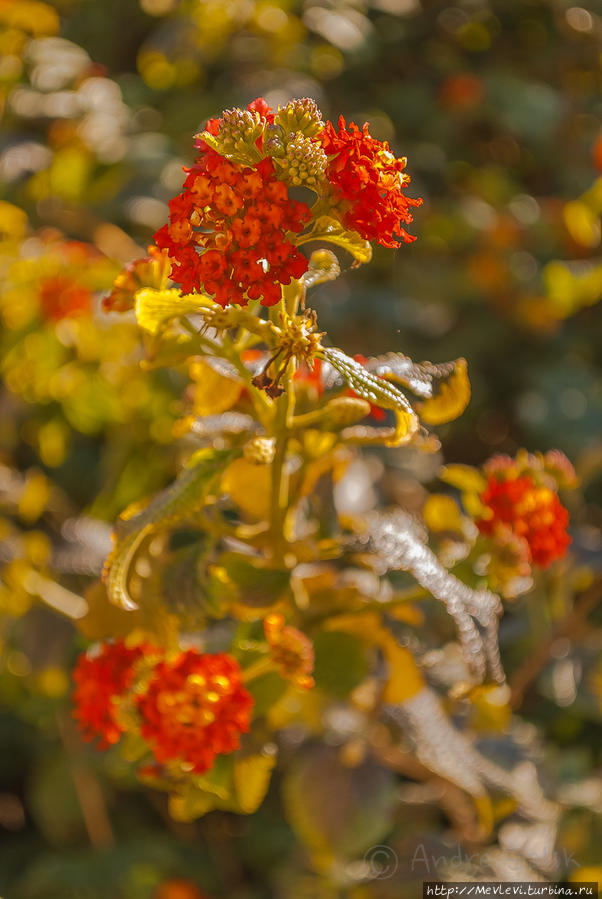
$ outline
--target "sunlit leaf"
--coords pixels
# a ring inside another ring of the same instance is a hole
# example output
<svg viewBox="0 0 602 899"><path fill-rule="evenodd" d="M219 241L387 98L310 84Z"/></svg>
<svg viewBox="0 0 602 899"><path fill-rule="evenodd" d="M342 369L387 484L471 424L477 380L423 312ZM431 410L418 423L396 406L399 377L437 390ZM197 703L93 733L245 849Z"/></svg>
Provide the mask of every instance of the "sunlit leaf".
<svg viewBox="0 0 602 899"><path fill-rule="evenodd" d="M182 295L178 289L157 290L150 288L145 288L136 292L135 310L137 320L140 327L152 334L157 334L167 322L177 317L197 312L202 308L209 308L215 305L212 299L200 294L188 294Z"/></svg>
<svg viewBox="0 0 602 899"><path fill-rule="evenodd" d="M372 255L372 249L370 243L361 237L357 232L346 229L338 219L326 215L318 217L311 232L303 237L302 243L313 241L324 240L339 246L351 254L358 263L364 264L370 262Z"/></svg>
<svg viewBox="0 0 602 899"><path fill-rule="evenodd" d="M393 384L369 372L363 365L336 348L328 348L321 351L321 357L340 373L345 381L359 397L378 407L394 411L397 423L395 429L390 429L390 434L385 431L383 442L387 445L399 445L410 440L418 429L418 418L404 394ZM361 442L369 442L369 432L366 439ZM358 437L362 438L358 430Z"/></svg>
<svg viewBox="0 0 602 899"><path fill-rule="evenodd" d="M189 372L192 379L195 383L193 407L194 414L200 417L219 414L228 410L237 402L241 394L243 387L242 383L224 375L208 362L198 359L190 365Z"/></svg>
<svg viewBox="0 0 602 899"><path fill-rule="evenodd" d="M458 359L451 374L446 378L435 382L433 386L433 394L431 398L416 402L416 407L422 420L428 424L436 425L451 421L459 416L465 409L469 402L471 394L470 383L468 378L466 360Z"/></svg>
<svg viewBox="0 0 602 899"><path fill-rule="evenodd" d="M243 457L233 461L225 471L222 481L222 490L227 493L247 517L254 521L266 519L269 515L271 491L271 471L270 466L253 464Z"/></svg>

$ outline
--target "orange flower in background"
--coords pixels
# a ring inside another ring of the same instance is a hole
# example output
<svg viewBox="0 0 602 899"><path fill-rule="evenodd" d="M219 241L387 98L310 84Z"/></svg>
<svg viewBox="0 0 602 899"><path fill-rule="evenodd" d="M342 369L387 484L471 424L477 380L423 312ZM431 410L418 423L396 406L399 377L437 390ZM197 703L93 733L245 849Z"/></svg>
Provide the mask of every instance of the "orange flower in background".
<svg viewBox="0 0 602 899"><path fill-rule="evenodd" d="M283 677L294 682L298 687L309 688L314 687L314 679L310 676L314 666L314 649L311 640L304 634L296 628L285 625L285 620L282 615L275 613L266 617L264 621L264 633L269 646L272 661Z"/></svg>
<svg viewBox="0 0 602 899"><path fill-rule="evenodd" d="M272 159L264 159L254 167L234 164L210 149L189 172L184 185L184 191L170 202L170 222L156 233L155 239L159 247L167 251L172 262L171 277L185 292L202 291L213 296L220 305L234 304L246 305L249 300L261 299L262 305L271 306L281 299L281 285L301 276L308 268L307 260L294 244L290 235L301 232L310 217L308 205L290 199L286 185L275 177Z"/></svg>
<svg viewBox="0 0 602 899"><path fill-rule="evenodd" d="M410 181L410 176L404 173L406 158L396 158L391 151L387 142L378 141L369 134L369 127L366 122L361 131L353 122L347 127L345 120L341 115L338 125L338 132L329 121L320 135L322 146L329 158L326 174L333 187L335 196L343 202L343 223L368 240L376 240L385 247L401 247L401 241L408 243L416 240L400 225L412 223L413 218L410 209L422 205L422 198L409 198L402 192Z"/></svg>
<svg viewBox="0 0 602 899"><path fill-rule="evenodd" d="M179 654L173 661L162 661L155 667L144 693L136 698L136 704L141 717L141 734L148 742L157 761L162 764L177 760L195 774L206 772L213 766L216 755L230 753L239 747L241 734L249 731L254 700L242 682L242 673L238 662L227 654L200 654L193 649Z"/></svg>
<svg viewBox="0 0 602 899"><path fill-rule="evenodd" d="M566 530L569 523L568 511L561 503L556 492L550 486L537 484L531 474L518 474L512 460L505 462L501 456L497 461L492 459L494 471L489 475L487 486L480 498L485 508L485 515L477 522L480 532L488 536L496 536L509 529L527 544L531 561L543 569L564 555L571 540Z"/></svg>
<svg viewBox="0 0 602 899"><path fill-rule="evenodd" d="M161 289L167 285L170 267L170 263L167 253L154 246L148 246L148 256L129 263L118 275L115 279L111 293L103 299L103 310L108 311L123 312L133 308L135 304L135 295L138 290L145 287Z"/></svg>
<svg viewBox="0 0 602 899"><path fill-rule="evenodd" d="M39 283L39 299L41 312L44 318L49 321L59 321L64 318L82 315L90 312L92 303L92 294L89 289L67 274L59 274L42 278Z"/></svg>
<svg viewBox="0 0 602 899"><path fill-rule="evenodd" d="M83 738L88 741L100 736L99 748L104 749L118 742L124 730L116 720L116 706L115 701L129 689L134 681L134 665L147 654L149 647L143 644L129 649L121 639L111 643L104 644L96 655L81 654L73 672L73 679L76 685L73 697L75 708L73 713L78 722Z"/></svg>
<svg viewBox="0 0 602 899"><path fill-rule="evenodd" d="M178 878L164 881L157 889L154 899L208 899L207 894L201 891L195 884L188 880Z"/></svg>

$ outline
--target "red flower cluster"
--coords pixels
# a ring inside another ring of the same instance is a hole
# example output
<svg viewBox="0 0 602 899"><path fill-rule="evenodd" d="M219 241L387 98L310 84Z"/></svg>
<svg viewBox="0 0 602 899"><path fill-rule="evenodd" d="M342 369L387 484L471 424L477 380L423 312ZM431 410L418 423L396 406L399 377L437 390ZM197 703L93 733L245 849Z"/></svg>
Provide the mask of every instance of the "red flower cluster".
<svg viewBox="0 0 602 899"><path fill-rule="evenodd" d="M162 764L176 759L196 773L203 773L213 766L216 755L231 752L239 747L240 734L249 732L253 698L242 683L240 665L228 654L202 655L192 649L180 654L175 661L162 661L156 667L144 693L135 699L141 718L141 733L151 746L155 758Z"/></svg>
<svg viewBox="0 0 602 899"><path fill-rule="evenodd" d="M116 708L115 701L129 689L134 679L134 665L144 656L147 649L143 644L129 649L122 640L104 644L97 655L91 657L85 653L81 654L73 673L73 678L76 684L73 699L75 707L74 716L78 721L83 738L88 741L100 736L100 748L105 749L119 741L123 730L115 718Z"/></svg>
<svg viewBox="0 0 602 899"><path fill-rule="evenodd" d="M307 270L308 262L289 239L287 234L301 232L310 217L308 205L289 199L286 185L275 177L272 159L264 159L254 167L235 165L210 149L199 159L186 178L183 192L170 202L170 223L157 232L155 239L159 247L168 250L172 263L171 278L187 292L204 290L223 306L230 303L246 305L249 299L261 299L262 305L271 306L281 299L281 285L301 276Z"/></svg>
<svg viewBox="0 0 602 899"><path fill-rule="evenodd" d="M370 135L367 122L361 131L353 122L347 127L345 120L341 115L337 132L329 121L319 136L322 146L329 158L326 174L338 198L343 202L342 222L368 240L376 240L385 247L399 247L402 241L407 243L415 240L400 224L410 224L413 219L410 209L422 205L422 198L408 198L402 191L411 178L403 172L406 164L405 158L396 158L390 150L388 143L376 140Z"/></svg>
<svg viewBox="0 0 602 899"><path fill-rule="evenodd" d="M569 522L569 516L554 490L549 487L536 484L530 475L500 469L489 476L487 487L480 498L487 511L487 515L477 522L480 532L489 536L498 536L508 529L527 544L531 561L541 567L546 567L555 560L564 556L571 540L566 530Z"/></svg>
<svg viewBox="0 0 602 899"><path fill-rule="evenodd" d="M122 640L104 644L96 656L81 655L74 671L74 717L78 720L85 739L101 738L100 749L118 742L126 728L118 719L118 705L146 741L156 761L161 764L175 760L197 773L203 773L212 767L216 755L238 749L240 734L249 731L253 699L242 683L242 674L239 664L227 654L201 654L192 649L179 653L175 659L166 658L161 649L145 644L129 649Z"/></svg>

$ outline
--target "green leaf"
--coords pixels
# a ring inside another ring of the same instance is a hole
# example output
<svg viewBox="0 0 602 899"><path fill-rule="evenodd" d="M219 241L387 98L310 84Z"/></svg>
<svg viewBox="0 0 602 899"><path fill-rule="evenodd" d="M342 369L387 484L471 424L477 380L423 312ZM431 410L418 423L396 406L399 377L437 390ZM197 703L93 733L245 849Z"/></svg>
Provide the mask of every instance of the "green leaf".
<svg viewBox="0 0 602 899"><path fill-rule="evenodd" d="M419 424L417 416L405 395L393 384L373 374L363 366L337 348L325 348L318 355L336 369L357 395L371 403L382 408L394 411L397 421L396 429L382 429L383 441L386 445L396 446L409 441L416 432Z"/></svg>
<svg viewBox="0 0 602 899"><path fill-rule="evenodd" d="M271 607L282 598L290 590L290 573L287 569L272 568L268 567L263 560L244 554L228 552L221 555L218 560L217 565L225 574L224 582L231 599L251 608L264 609Z"/></svg>
<svg viewBox="0 0 602 899"><path fill-rule="evenodd" d="M342 698L347 696L368 674L368 663L365 644L360 637L340 631L322 631L315 636L314 641L315 660L313 672L316 686L331 695Z"/></svg>
<svg viewBox="0 0 602 899"><path fill-rule="evenodd" d="M130 570L137 551L145 537L158 530L164 530L176 524L191 520L203 506L215 480L236 454L231 450L202 450L193 456L183 474L171 485L157 496L142 510L121 518L117 523L115 531L117 542L105 564L104 578L109 598L115 604L127 609L138 608L129 593L127 584Z"/></svg>
<svg viewBox="0 0 602 899"><path fill-rule="evenodd" d="M338 219L326 215L318 217L311 232L303 237L298 243L306 243L312 241L324 240L341 247L351 254L357 262L364 264L370 262L372 255L372 248L369 242L361 237L357 232L346 229Z"/></svg>
<svg viewBox="0 0 602 899"><path fill-rule="evenodd" d="M312 748L294 761L283 784L283 797L287 819L299 838L313 854L314 864L324 869L329 868L334 860L344 860L358 857L370 847L378 843L390 829L396 800L393 774L369 760L352 768L343 765L336 749L321 746Z"/></svg>

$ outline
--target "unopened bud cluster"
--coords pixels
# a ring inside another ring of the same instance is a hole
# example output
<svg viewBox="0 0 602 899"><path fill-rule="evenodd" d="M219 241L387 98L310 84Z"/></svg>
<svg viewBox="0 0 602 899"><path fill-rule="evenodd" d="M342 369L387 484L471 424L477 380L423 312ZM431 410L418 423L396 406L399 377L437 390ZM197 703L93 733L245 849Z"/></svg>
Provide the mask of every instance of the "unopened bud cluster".
<svg viewBox="0 0 602 899"><path fill-rule="evenodd" d="M324 127L321 113L313 99L307 98L292 99L286 106L278 110L274 118L275 124L279 125L287 132L300 132L306 137L316 137Z"/></svg>
<svg viewBox="0 0 602 899"><path fill-rule="evenodd" d="M294 186L304 185L315 189L324 178L327 164L327 157L320 144L299 131L291 134L285 149L285 156L281 158L274 157L274 164L279 176Z"/></svg>
<svg viewBox="0 0 602 899"><path fill-rule="evenodd" d="M219 132L215 139L220 152L226 155L244 155L248 153L262 133L263 124L260 116L255 112L235 108L230 110L226 110L220 120Z"/></svg>

